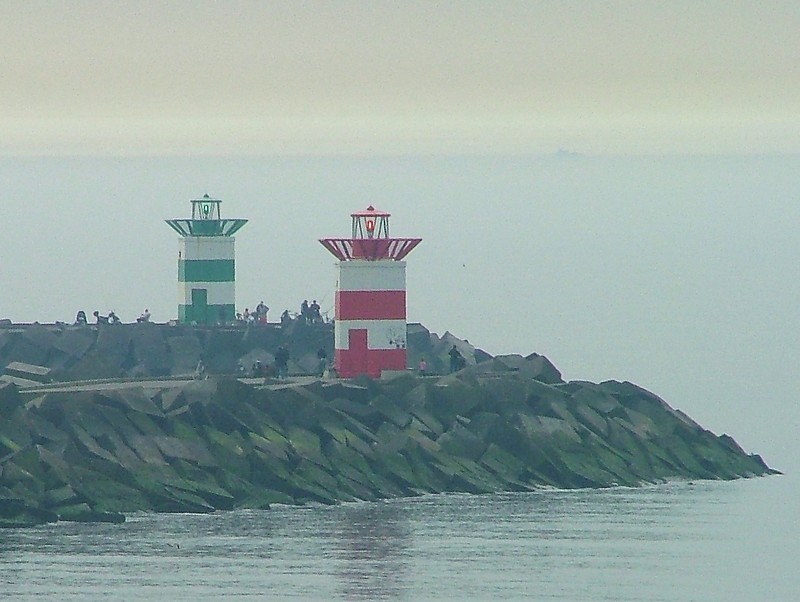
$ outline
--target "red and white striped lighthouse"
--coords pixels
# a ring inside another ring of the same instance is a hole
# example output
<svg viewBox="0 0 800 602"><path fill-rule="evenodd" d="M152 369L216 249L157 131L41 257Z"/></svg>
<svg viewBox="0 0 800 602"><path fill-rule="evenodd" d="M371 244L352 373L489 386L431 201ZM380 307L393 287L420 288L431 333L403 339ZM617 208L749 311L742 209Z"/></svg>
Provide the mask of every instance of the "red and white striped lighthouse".
<svg viewBox="0 0 800 602"><path fill-rule="evenodd" d="M384 370L407 370L406 347L406 262L402 260L421 242L421 238L389 238L389 213L379 211L370 206L365 210L352 214L352 238L320 238L321 243L338 259L337 266L338 277L335 304L335 367L339 376L348 378L364 374L377 379Z"/></svg>

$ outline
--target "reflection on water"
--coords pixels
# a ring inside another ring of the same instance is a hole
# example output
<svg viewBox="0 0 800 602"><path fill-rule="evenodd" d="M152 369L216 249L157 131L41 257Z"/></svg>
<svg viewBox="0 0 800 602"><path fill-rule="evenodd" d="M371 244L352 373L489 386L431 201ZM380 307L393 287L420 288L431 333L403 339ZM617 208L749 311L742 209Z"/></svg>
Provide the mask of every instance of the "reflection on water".
<svg viewBox="0 0 800 602"><path fill-rule="evenodd" d="M410 542L410 528L407 508L399 504L378 503L346 505L336 516L337 555L340 560L340 567L337 571L339 594L346 599L376 600L381 599L396 599L406 592L411 579L408 574L408 561Z"/></svg>
<svg viewBox="0 0 800 602"><path fill-rule="evenodd" d="M481 496L448 495L370 503L350 503L332 507L277 507L267 511L240 511L203 515L134 514L125 525L60 523L27 530L0 530L0 597L17 600L49 599L190 600L235 597L239 600L284 599L305 600L450 599L647 600L793 600L800 583L794 562L800 553L796 516L799 492L795 483L783 477L724 483L714 482L678 483L646 488L498 494Z"/></svg>

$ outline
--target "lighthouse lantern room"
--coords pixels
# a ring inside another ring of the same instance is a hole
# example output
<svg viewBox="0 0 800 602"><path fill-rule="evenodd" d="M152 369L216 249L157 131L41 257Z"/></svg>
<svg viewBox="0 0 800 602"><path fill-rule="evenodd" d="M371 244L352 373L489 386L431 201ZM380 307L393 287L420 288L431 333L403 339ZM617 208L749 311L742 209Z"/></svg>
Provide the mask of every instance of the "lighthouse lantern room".
<svg viewBox="0 0 800 602"><path fill-rule="evenodd" d="M221 200L210 198L206 193L202 198L191 200L192 218L165 220L180 236L178 258L178 321L184 323L211 324L232 321L235 317L235 239L233 235L247 223L247 219L222 219L220 212Z"/></svg>
<svg viewBox="0 0 800 602"><path fill-rule="evenodd" d="M352 214L352 238L320 238L321 243L337 258L337 286L335 302L335 367L339 376L349 378L364 374L376 378L384 371L407 370L406 341L406 298L405 257L421 242L421 238L389 238L389 213L379 211L371 206L366 209Z"/></svg>

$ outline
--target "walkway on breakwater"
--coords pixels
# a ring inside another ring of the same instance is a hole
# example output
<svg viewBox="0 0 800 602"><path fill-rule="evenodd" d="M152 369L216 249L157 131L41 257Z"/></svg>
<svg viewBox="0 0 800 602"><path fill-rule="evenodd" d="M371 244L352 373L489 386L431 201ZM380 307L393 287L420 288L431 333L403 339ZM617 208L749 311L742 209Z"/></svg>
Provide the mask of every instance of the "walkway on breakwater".
<svg viewBox="0 0 800 602"><path fill-rule="evenodd" d="M192 382L201 382L191 377L171 378L129 379L106 379L76 382L63 382L19 387L19 392L25 399L49 393L73 393L115 391L130 389L141 389L148 392L154 392L172 389L179 389ZM240 382L252 386L257 389L264 389L277 390L289 387L301 387L309 385L316 381L333 382L338 382L344 379L315 376L298 376L282 379L272 379L265 382L263 378L235 378Z"/></svg>

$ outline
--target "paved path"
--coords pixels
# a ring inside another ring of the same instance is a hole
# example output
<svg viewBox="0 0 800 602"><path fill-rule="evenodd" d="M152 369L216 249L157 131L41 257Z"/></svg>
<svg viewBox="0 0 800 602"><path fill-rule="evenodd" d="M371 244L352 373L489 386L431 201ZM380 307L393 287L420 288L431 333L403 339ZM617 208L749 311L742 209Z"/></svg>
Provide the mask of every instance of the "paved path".
<svg viewBox="0 0 800 602"><path fill-rule="evenodd" d="M194 379L189 378L184 379L168 379L134 380L122 379L118 380L84 381L74 383L66 382L20 388L21 393L29 394L36 393L103 391L133 388L156 389L154 390L182 387Z"/></svg>
<svg viewBox="0 0 800 602"><path fill-rule="evenodd" d="M148 379L107 379L92 381L64 382L45 384L33 384L21 387L20 392L28 395L55 392L83 392L117 390L133 388L140 388L148 390L159 390L183 387L195 380L190 377L182 377L178 378ZM270 388L283 388L289 386L307 385L321 379L316 376L297 376L284 379L270 381L264 384L264 378L238 378L242 382L256 387L264 386ZM335 379L324 379L331 381Z"/></svg>

